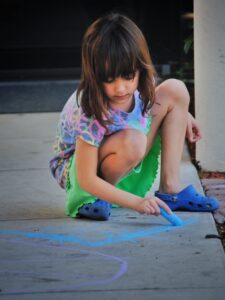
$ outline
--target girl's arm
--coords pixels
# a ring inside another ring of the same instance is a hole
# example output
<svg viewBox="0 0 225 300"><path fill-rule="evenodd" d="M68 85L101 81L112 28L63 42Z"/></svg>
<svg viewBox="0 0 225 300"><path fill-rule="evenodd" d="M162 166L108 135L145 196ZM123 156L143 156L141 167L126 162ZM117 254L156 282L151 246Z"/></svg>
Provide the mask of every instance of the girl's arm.
<svg viewBox="0 0 225 300"><path fill-rule="evenodd" d="M76 160L77 176L78 182L81 188L96 197L123 207L132 209L140 213L153 214L159 215L160 211L159 206L162 207L169 213L171 212L167 205L162 201L156 197L148 198L142 198L128 192L119 189L113 185L100 178L97 174L98 156L98 148L89 144L78 138L76 144Z"/></svg>

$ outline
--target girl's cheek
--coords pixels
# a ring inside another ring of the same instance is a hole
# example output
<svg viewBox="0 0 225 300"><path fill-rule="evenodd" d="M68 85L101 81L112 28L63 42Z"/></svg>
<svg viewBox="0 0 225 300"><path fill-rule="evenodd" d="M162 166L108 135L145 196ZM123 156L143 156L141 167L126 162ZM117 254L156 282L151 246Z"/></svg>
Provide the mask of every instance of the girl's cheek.
<svg viewBox="0 0 225 300"><path fill-rule="evenodd" d="M104 90L106 94L107 95L111 95L113 90L111 86L106 86L105 85Z"/></svg>

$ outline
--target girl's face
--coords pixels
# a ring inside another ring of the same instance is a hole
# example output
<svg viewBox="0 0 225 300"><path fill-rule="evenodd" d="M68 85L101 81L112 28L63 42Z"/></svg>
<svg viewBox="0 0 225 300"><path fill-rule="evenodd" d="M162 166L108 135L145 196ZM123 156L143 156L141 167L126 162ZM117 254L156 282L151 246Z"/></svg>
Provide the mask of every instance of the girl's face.
<svg viewBox="0 0 225 300"><path fill-rule="evenodd" d="M131 74L127 76L114 78L110 78L105 82L103 82L103 89L106 96L108 97L110 106L114 109L119 109L123 111L127 111L127 112L132 108L133 104L133 97L134 93L138 86L139 80L139 71L135 71L135 75Z"/></svg>

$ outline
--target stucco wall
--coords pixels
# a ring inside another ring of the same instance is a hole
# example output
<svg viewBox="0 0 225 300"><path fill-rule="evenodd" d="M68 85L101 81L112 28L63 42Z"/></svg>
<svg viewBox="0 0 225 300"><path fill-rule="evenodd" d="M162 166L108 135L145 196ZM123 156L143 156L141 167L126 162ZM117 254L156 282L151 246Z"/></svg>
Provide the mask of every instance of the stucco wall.
<svg viewBox="0 0 225 300"><path fill-rule="evenodd" d="M204 170L213 171L225 171L225 0L194 0L194 30L195 74L195 101L196 119L200 122L203 132L203 139L196 145L196 159L200 161L200 165Z"/></svg>

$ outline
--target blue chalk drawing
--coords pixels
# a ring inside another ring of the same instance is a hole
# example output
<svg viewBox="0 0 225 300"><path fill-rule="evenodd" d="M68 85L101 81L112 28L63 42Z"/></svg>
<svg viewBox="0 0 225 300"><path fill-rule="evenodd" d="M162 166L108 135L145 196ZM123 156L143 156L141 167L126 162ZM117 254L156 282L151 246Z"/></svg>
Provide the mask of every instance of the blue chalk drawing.
<svg viewBox="0 0 225 300"><path fill-rule="evenodd" d="M1 270L0 271L0 276L10 275L23 277L32 276L35 278L42 277L59 279L58 283L56 285L48 284L46 286L42 283L39 287L34 286L32 287L18 288L8 287L1 291L0 297L3 295L15 295L26 294L57 293L75 291L80 288L100 285L105 286L105 284L111 284L123 276L128 271L128 264L126 260L117 256L106 254L91 250L80 249L73 246L63 245L60 247L42 243L41 249L49 249L50 253L55 253L60 252L63 248L63 254L67 250L73 253L80 253L87 254L89 260L99 261L101 268L104 261L109 261L110 263L116 265L112 272L104 273L104 278L99 270L94 274L79 274L79 270L75 268L69 274L70 278L74 279L74 283L65 285L65 280L60 280L68 276L68 273L63 273L63 269L60 273L49 271L45 271L41 268L39 272L35 271L37 268L30 270L29 264L31 263L35 266L40 266L46 263L46 259L39 259L37 260L28 258L26 259L13 259L9 260L5 259L0 259ZM18 239L4 239L4 236L0 241L4 242L14 244L16 248L21 247L25 248L32 247L38 249L39 244L31 240L27 241L23 241ZM57 266L57 260L65 261L65 264L71 263L76 264L76 260L74 257L70 258L66 257L58 257L54 256L50 261ZM27 270L19 270L19 263L24 267L28 264ZM13 271L8 268L9 264L13 265ZM5 270L3 267L4 263L6 265Z"/></svg>
<svg viewBox="0 0 225 300"><path fill-rule="evenodd" d="M107 260L117 265L116 269L111 272L107 273L106 277L102 278L99 274L79 274L75 268L74 274L70 274L74 279L74 284L70 285L59 284L52 286L51 285L36 287L17 288L9 287L2 291L0 295L11 295L60 292L59 293L67 291L75 291L80 288L100 285L111 284L123 276L128 271L128 264L126 260L120 257L106 254L91 250L79 249L77 245L92 247L96 247L119 243L127 241L135 242L137 239L146 237L157 236L163 233L181 229L188 225L192 225L199 220L191 218L183 222L181 226L164 225L137 231L125 233L118 232L115 234L108 232L104 232L106 237L100 241L92 241L69 235L41 232L34 232L14 230L0 230L0 242L13 243L17 247L21 246L26 247L32 246L36 249L42 239L41 248L45 248L55 252L63 249L64 253L66 249L71 250L75 253L88 253L88 260L92 260L94 257L95 264L99 259L99 263L102 264L102 260ZM58 273L49 272L42 269L38 270L30 270L29 267L30 263L40 266L45 260L20 259L11 261L3 258L4 259L0 259L0 264L6 268L0 271L0 275L5 276L4 274L15 276L15 275L26 278L27 276L53 278L60 279L60 275L63 275L62 272ZM54 261L56 265L58 260L63 260L65 263L70 261L74 263L74 258L64 257L54 257ZM19 270L19 264L23 264L23 269L28 264L27 269ZM8 267L13 264L14 268L12 270ZM49 244L49 242L55 242L58 244ZM21 239L21 237L28 238L28 240ZM71 245L76 245L75 247Z"/></svg>
<svg viewBox="0 0 225 300"><path fill-rule="evenodd" d="M104 246L123 242L128 241L132 241L136 239L141 238L148 237L166 232L178 230L188 225L195 224L197 220L192 218L183 222L182 226L175 226L169 225L159 226L152 228L126 233L121 233L119 232L114 235L110 234L104 239L100 241L92 241L84 239L79 238L75 236L60 234L49 233L41 232L30 232L14 230L0 230L0 235L19 236L35 239L41 239L63 243L79 244L83 246L94 247Z"/></svg>

